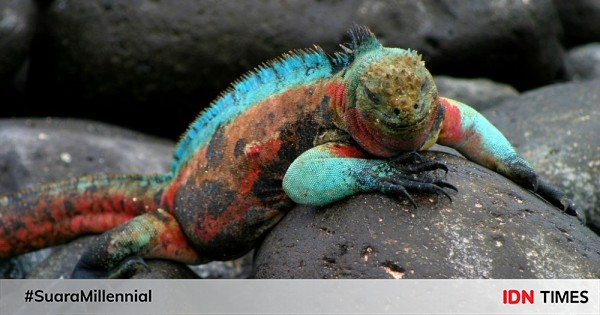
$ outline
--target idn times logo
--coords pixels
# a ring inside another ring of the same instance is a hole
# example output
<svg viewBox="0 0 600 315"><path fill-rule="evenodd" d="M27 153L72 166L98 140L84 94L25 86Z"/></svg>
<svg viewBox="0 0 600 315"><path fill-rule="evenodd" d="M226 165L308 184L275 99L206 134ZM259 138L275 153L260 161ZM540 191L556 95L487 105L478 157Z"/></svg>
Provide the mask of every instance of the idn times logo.
<svg viewBox="0 0 600 315"><path fill-rule="evenodd" d="M512 289L508 290L503 290L502 295L502 300L503 304L534 304L537 302L555 304L568 304L587 303L589 300L587 290L572 290L568 291L550 290L541 290L537 292L537 299L535 290L519 290Z"/></svg>

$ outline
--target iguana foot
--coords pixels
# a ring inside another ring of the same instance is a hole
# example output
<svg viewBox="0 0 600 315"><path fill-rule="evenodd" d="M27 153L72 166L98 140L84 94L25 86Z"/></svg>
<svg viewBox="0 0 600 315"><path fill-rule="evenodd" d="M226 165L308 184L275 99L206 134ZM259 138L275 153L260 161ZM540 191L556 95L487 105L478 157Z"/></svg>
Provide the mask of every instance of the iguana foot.
<svg viewBox="0 0 600 315"><path fill-rule="evenodd" d="M423 172L439 170L443 170L447 175L448 167L444 163L430 160L426 160L417 152L412 151L390 158L389 161L394 164L401 165L404 171L412 173L419 173Z"/></svg>
<svg viewBox="0 0 600 315"><path fill-rule="evenodd" d="M144 273L150 272L150 268L143 258L138 256L132 256L127 258L122 262L115 268L107 273L107 278L116 279L126 279L131 278L135 275L140 273Z"/></svg>
<svg viewBox="0 0 600 315"><path fill-rule="evenodd" d="M79 260L71 274L71 279L102 279L107 277L107 270L100 270L89 266L81 260Z"/></svg>
<svg viewBox="0 0 600 315"><path fill-rule="evenodd" d="M417 208L417 204L408 192L410 190L428 193L433 193L442 194L448 198L451 203L453 198L443 189L448 188L457 191L456 187L447 182L441 181L437 181L433 183L402 179L387 179L382 181L381 185L382 185L381 191L386 194L401 196L407 198L415 208Z"/></svg>
<svg viewBox="0 0 600 315"><path fill-rule="evenodd" d="M403 158L390 160L388 164L373 172L376 181L378 181L379 191L386 194L400 196L408 199L416 209L416 203L408 191L415 191L419 192L441 194L445 196L452 202L452 198L445 189L446 188L457 191L456 187L448 182L439 179L427 172L442 170L446 173L449 171L446 165L440 162L434 161L425 161L416 153L412 153L409 158L417 157L421 161L417 163L404 164L407 160Z"/></svg>
<svg viewBox="0 0 600 315"><path fill-rule="evenodd" d="M586 213L580 208L575 206L573 202L562 192L555 187L537 178L537 182L534 189L534 192L553 205L557 207L563 211L563 212L572 216L576 216L581 223L585 225L587 221Z"/></svg>
<svg viewBox="0 0 600 315"><path fill-rule="evenodd" d="M131 256L122 261L120 264L113 269L108 271L95 268L87 265L82 261L80 260L75 267L71 275L71 278L76 279L97 279L101 278L120 279L128 279L139 273L146 272L150 272L150 268L143 258L136 256Z"/></svg>
<svg viewBox="0 0 600 315"><path fill-rule="evenodd" d="M411 152L406 152L390 158L391 161L399 163L410 163L420 162L424 161L422 155L415 151L409 151Z"/></svg>

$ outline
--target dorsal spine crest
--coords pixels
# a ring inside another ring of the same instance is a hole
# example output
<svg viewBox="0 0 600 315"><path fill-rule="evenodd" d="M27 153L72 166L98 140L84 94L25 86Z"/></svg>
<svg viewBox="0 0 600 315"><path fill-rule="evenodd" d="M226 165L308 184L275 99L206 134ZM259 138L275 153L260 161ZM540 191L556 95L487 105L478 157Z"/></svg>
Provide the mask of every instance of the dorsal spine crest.
<svg viewBox="0 0 600 315"><path fill-rule="evenodd" d="M348 32L351 42L339 45L343 51L335 53L333 57L330 57L335 69L338 69L346 67L362 54L374 50L381 49L382 45L373 33L367 27L354 24Z"/></svg>
<svg viewBox="0 0 600 315"><path fill-rule="evenodd" d="M353 57L357 57L361 54L371 50L380 49L382 46L378 39L375 36L367 27L354 24L350 30L349 34L351 38L350 48L352 52Z"/></svg>
<svg viewBox="0 0 600 315"><path fill-rule="evenodd" d="M179 142L176 150L171 169L171 174L177 174L179 170L190 158L196 150L207 143L219 126L226 125L249 108L267 98L303 84L309 84L319 79L332 77L335 64L319 46L313 48L291 51L258 66L243 75L235 81L214 101L204 110L190 126ZM346 57L339 56L339 62L345 64Z"/></svg>
<svg viewBox="0 0 600 315"><path fill-rule="evenodd" d="M179 170L194 153L198 149L207 143L220 125L225 125L252 106L267 98L303 84L309 84L319 79L328 78L340 71L347 68L358 55L365 52L383 47L375 36L367 27L354 25L349 32L352 41L344 51L328 55L318 46L306 49L293 50L258 66L243 75L235 81L214 101L204 110L190 126L187 131L182 137L176 149L171 170L173 174L177 174Z"/></svg>

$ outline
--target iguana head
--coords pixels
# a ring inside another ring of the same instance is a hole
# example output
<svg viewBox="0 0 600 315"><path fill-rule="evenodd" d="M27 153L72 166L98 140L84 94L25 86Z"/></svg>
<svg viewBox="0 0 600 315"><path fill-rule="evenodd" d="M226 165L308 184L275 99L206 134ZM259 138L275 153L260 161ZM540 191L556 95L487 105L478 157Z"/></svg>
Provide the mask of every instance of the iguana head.
<svg viewBox="0 0 600 315"><path fill-rule="evenodd" d="M342 116L347 130L364 149L377 156L388 157L407 151L414 151L428 147L435 142L443 117L443 110L438 101L437 89L430 73L425 67L424 63L415 51L383 47L370 32L354 41L353 58L344 75L347 104Z"/></svg>

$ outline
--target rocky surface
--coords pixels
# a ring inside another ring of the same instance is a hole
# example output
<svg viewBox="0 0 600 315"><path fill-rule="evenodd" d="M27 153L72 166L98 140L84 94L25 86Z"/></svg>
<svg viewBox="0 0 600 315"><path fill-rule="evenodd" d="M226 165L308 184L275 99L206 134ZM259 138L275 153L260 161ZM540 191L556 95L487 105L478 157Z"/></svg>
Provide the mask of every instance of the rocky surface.
<svg viewBox="0 0 600 315"><path fill-rule="evenodd" d="M587 212L589 224L596 230L600 232L600 136L600 88L600 80L585 82L554 85L528 92L519 97L508 100L496 107L482 113L499 128L515 147L520 154L531 163L544 179L553 184L564 189L580 207Z"/></svg>
<svg viewBox="0 0 600 315"><path fill-rule="evenodd" d="M425 156L443 161L449 166L448 180L458 188L458 193L451 193L453 199L451 203L444 197L413 193L418 206L416 210L406 201L374 194L358 195L330 206L321 208L299 206L293 209L268 235L257 251L255 262L255 277L261 278L452 278L600 278L600 238L577 221L501 176L464 159L441 153L430 153Z"/></svg>
<svg viewBox="0 0 600 315"><path fill-rule="evenodd" d="M600 42L596 42L585 45L576 47L568 51L566 61L567 76L572 80L589 80L600 79Z"/></svg>
<svg viewBox="0 0 600 315"><path fill-rule="evenodd" d="M479 111L493 107L505 100L512 97L518 96L519 92L512 86L491 81L491 80L482 78L476 79L468 79L454 78L446 76L435 76L434 78L438 91L439 95L456 100L469 105Z"/></svg>
<svg viewBox="0 0 600 315"><path fill-rule="evenodd" d="M336 49L352 22L369 25L387 45L417 49L422 52L435 68L453 69L456 74L464 74L475 69L482 71L491 70L508 74L512 68L522 70L524 75L517 80L544 83L554 78L561 65L562 50L559 43L560 25L555 8L550 0L531 3L490 1L471 3L449 1L364 1L356 0L340 2L322 1L263 1L259 2L181 1L176 2L140 0L76 1L53 1L43 16L41 37L46 59L59 78L70 84L83 80L80 84L85 93L103 96L112 92L140 98L167 93L175 89L179 92L191 92L199 86L223 86L257 64L291 49L303 48L318 44L330 51ZM118 70L121 74L118 80L110 79ZM519 50L507 49L518 44ZM325 18L334 13L337 19Z"/></svg>
<svg viewBox="0 0 600 315"><path fill-rule="evenodd" d="M3 78L0 82L5 83L13 77L28 55L35 28L36 14L37 8L32 0L2 0L0 3L0 78Z"/></svg>
<svg viewBox="0 0 600 315"><path fill-rule="evenodd" d="M12 120L0 120L0 194L6 193L29 187L35 183L55 181L71 177L99 173L148 173L165 172L169 169L174 145L171 141L154 138L120 128L88 121L56 119L16 119Z"/></svg>
<svg viewBox="0 0 600 315"><path fill-rule="evenodd" d="M37 8L32 0L0 0L0 92L5 92L11 84L18 71L24 63L29 53L36 24L36 18Z"/></svg>
<svg viewBox="0 0 600 315"><path fill-rule="evenodd" d="M454 76L477 77L483 76L498 81L505 82L522 89L549 83L559 76L562 67L563 49L560 43L562 32L561 26L556 9L551 1L397 1L390 0L377 2L365 1L358 11L356 21L371 26L385 44L396 47L409 47L417 50L425 56L429 68L436 74L441 73Z"/></svg>
<svg viewBox="0 0 600 315"><path fill-rule="evenodd" d="M559 0L554 0L554 4L559 14L562 26L564 30L567 45L572 46L584 43L596 41L600 40L600 2L593 0L571 0L567 1Z"/></svg>

